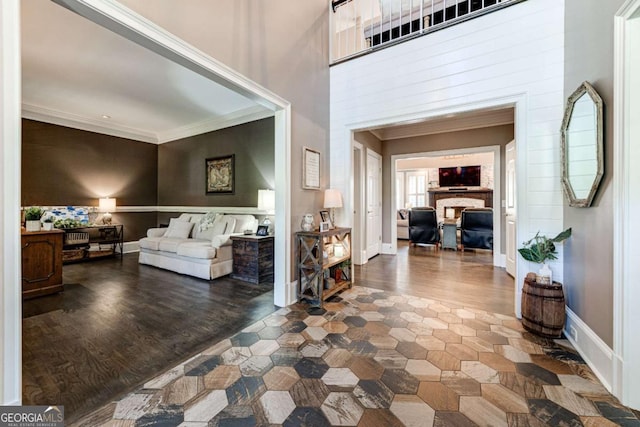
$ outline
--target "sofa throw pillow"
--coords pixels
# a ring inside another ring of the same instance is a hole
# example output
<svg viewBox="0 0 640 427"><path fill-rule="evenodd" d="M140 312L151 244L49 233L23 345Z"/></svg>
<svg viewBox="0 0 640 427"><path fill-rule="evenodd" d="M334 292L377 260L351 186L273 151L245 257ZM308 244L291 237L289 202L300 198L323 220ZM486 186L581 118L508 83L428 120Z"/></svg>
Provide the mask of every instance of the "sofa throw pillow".
<svg viewBox="0 0 640 427"><path fill-rule="evenodd" d="M171 218L169 226L164 236L168 238L181 238L186 239L189 235L194 224L190 222L182 221L175 218Z"/></svg>
<svg viewBox="0 0 640 427"><path fill-rule="evenodd" d="M230 234L234 232L236 221L234 217L229 215L221 215L214 223L212 228L213 230L212 235Z"/></svg>
<svg viewBox="0 0 640 427"><path fill-rule="evenodd" d="M408 211L404 209L400 209L399 211L398 209L398 214L401 220L406 220L408 216Z"/></svg>
<svg viewBox="0 0 640 427"><path fill-rule="evenodd" d="M215 222L221 215L221 214L214 212L209 212L206 214L200 219L199 224L199 231L205 231L212 227Z"/></svg>

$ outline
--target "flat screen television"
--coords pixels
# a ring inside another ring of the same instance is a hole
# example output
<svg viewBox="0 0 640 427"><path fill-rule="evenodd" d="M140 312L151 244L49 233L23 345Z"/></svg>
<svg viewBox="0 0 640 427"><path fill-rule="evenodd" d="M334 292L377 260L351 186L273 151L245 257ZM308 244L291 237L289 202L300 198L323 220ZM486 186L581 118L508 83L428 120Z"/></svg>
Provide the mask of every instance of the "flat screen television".
<svg viewBox="0 0 640 427"><path fill-rule="evenodd" d="M467 166L465 167L453 167L439 168L439 187L465 187L480 186L481 182L481 166Z"/></svg>

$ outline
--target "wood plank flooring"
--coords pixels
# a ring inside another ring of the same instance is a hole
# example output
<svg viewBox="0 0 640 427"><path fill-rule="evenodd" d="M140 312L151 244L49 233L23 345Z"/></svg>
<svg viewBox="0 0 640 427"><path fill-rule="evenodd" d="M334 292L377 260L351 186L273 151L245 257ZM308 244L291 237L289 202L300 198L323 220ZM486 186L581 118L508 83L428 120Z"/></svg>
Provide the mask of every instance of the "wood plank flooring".
<svg viewBox="0 0 640 427"><path fill-rule="evenodd" d="M514 311L514 279L506 273L504 269L493 267L493 254L488 251L468 251L436 250L431 246L409 246L408 241L398 240L398 255L378 255L362 266L355 266L356 285L399 292L422 297L454 302L493 312L512 315Z"/></svg>
<svg viewBox="0 0 640 427"><path fill-rule="evenodd" d="M88 263L65 265L64 270L65 293L28 300L23 305L23 404L64 404L67 421L72 421L102 405L126 394L158 373L187 359L212 343L232 335L251 323L274 311L272 289L227 278L205 281L137 264L137 254L128 254L122 259L107 259ZM428 247L410 247L400 240L398 256L380 255L370 260L368 264L355 267L356 284L365 286L458 303L508 315L513 312L513 279L502 270L492 267L492 255L487 252L436 251Z"/></svg>
<svg viewBox="0 0 640 427"><path fill-rule="evenodd" d="M64 266L65 293L24 301L23 306L23 405L61 404L65 406L65 419L70 421L130 391L159 372L182 361L204 349L210 343L223 339L274 311L272 287L256 285L227 278L209 281L189 277L138 264L136 254L127 254L121 260L117 258Z"/></svg>

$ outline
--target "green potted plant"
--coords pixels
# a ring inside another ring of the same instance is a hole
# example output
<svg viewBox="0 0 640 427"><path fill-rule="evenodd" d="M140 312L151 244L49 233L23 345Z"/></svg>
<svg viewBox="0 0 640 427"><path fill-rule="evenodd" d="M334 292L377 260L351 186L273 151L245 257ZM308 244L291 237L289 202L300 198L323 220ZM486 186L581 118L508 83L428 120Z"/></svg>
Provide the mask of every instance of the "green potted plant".
<svg viewBox="0 0 640 427"><path fill-rule="evenodd" d="M538 233L531 239L523 243L523 247L517 250L525 260L537 263L542 265L538 274L536 277L536 281L541 284L553 285L552 276L552 272L546 262L549 260L553 260L557 259L557 252L555 244L563 241L571 236L572 229L568 228L551 239Z"/></svg>
<svg viewBox="0 0 640 427"><path fill-rule="evenodd" d="M25 212L25 225L26 231L32 232L35 231L40 231L41 227L40 220L45 211L40 207L34 206L26 209Z"/></svg>
<svg viewBox="0 0 640 427"><path fill-rule="evenodd" d="M43 225L43 229L46 231L49 231L53 229L54 221L54 217L52 216L48 216L42 220Z"/></svg>

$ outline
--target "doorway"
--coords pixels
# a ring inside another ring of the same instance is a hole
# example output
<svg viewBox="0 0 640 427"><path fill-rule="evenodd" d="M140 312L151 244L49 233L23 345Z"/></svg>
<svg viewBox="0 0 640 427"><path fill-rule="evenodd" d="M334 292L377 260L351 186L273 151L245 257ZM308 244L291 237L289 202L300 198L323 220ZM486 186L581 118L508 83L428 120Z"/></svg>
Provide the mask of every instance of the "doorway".
<svg viewBox="0 0 640 427"><path fill-rule="evenodd" d="M382 156L372 150L367 149L366 172L367 181L366 192L366 204L367 208L366 223L366 258L370 259L380 253L382 241L382 184L381 180L382 176Z"/></svg>
<svg viewBox="0 0 640 427"><path fill-rule="evenodd" d="M109 1L92 1L89 7L84 0L60 0L62 4L80 15L209 79L254 100L272 111L275 121L275 186L276 190L275 223L276 232L274 250L275 263L274 304L284 306L294 301L295 293L291 278L291 241L285 237L291 234L290 193L287 189L290 184L291 156L291 108L288 102L225 66L206 56L186 43L146 20L132 15L131 11ZM0 281L3 339L0 343L0 384L0 404L20 405L22 392L21 377L21 300L20 247L20 234L18 229L20 204L20 130L21 124L20 21L19 1L0 2L0 44L2 55L0 74L3 95L0 119L2 160L4 173L0 178L0 186L2 190L0 233L3 237L2 266Z"/></svg>

